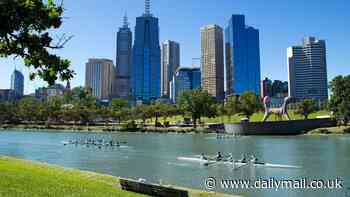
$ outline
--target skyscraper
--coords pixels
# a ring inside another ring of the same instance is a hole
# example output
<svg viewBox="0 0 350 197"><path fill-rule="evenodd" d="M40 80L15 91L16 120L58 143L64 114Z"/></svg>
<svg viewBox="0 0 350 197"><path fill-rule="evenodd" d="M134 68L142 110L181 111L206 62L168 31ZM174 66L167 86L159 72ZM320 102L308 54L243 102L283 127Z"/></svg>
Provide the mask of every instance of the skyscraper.
<svg viewBox="0 0 350 197"><path fill-rule="evenodd" d="M108 100L112 98L113 94L113 86L115 78L115 73L116 73L114 65L112 60L104 59L89 59L88 63L86 63L86 72L85 85L86 87L91 89L93 97L94 96L100 100Z"/></svg>
<svg viewBox="0 0 350 197"><path fill-rule="evenodd" d="M284 98L288 96L288 82L286 81L274 80L272 84L272 96L275 97L280 98Z"/></svg>
<svg viewBox="0 0 350 197"><path fill-rule="evenodd" d="M162 43L161 58L161 96L169 96L169 83L171 80L176 71L180 64L180 45L176 42L168 40Z"/></svg>
<svg viewBox="0 0 350 197"><path fill-rule="evenodd" d="M15 98L19 98L23 96L24 94L24 78L23 74L19 71L15 69L11 76L11 89L14 90Z"/></svg>
<svg viewBox="0 0 350 197"><path fill-rule="evenodd" d="M169 93L170 95L170 99L174 102L176 102L177 97L183 92L192 90L198 88L200 88L200 81L201 75L200 68L192 68L180 67L173 76L171 81L170 82L170 89Z"/></svg>
<svg viewBox="0 0 350 197"><path fill-rule="evenodd" d="M224 67L223 44L223 32L222 28L217 25L208 25L201 28L201 69L202 73L201 78L201 85L203 90L205 90L214 97L219 100L222 100L224 97Z"/></svg>
<svg viewBox="0 0 350 197"><path fill-rule="evenodd" d="M272 97L272 81L268 78L266 77L265 79L261 81L261 90L260 97L263 98L266 96Z"/></svg>
<svg viewBox="0 0 350 197"><path fill-rule="evenodd" d="M136 18L135 37L133 49L132 76L132 95L136 101L141 101L147 103L160 97L161 90L160 87L160 77L161 73L160 69L161 55L159 41L159 31L158 18L154 17L150 12L150 0L146 0L145 7L145 13L141 16Z"/></svg>
<svg viewBox="0 0 350 197"><path fill-rule="evenodd" d="M117 71L115 83L115 88L114 92L117 97L126 99L130 99L131 95L131 77L132 55L132 33L128 25L128 20L126 15L125 15L123 23L123 27L119 28L119 30L117 34L117 42L116 65L116 71Z"/></svg>
<svg viewBox="0 0 350 197"><path fill-rule="evenodd" d="M252 27L246 26L245 21L245 15L232 15L225 30L225 37L226 71L227 94L237 94L239 95L246 91L251 91L258 95L260 94L260 58L259 35L259 30Z"/></svg>
<svg viewBox="0 0 350 197"><path fill-rule="evenodd" d="M327 73L326 52L326 45L324 40L318 40L313 37L305 37L302 46L293 46L288 48L287 51L288 71L289 75L289 95L294 98L298 100L305 99L313 99L321 101L324 101L328 99Z"/></svg>

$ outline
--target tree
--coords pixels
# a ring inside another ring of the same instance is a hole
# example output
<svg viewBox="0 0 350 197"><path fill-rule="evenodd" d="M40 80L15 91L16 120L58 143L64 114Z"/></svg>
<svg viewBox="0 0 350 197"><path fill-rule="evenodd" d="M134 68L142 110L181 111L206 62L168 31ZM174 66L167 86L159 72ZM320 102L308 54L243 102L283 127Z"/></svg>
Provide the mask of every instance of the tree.
<svg viewBox="0 0 350 197"><path fill-rule="evenodd" d="M238 106L239 111L242 115L246 116L246 118L250 119L250 118L254 113L259 111L262 107L261 103L257 95L256 95L252 92L247 91L249 92L244 92L239 98L239 102Z"/></svg>
<svg viewBox="0 0 350 197"><path fill-rule="evenodd" d="M147 119L151 118L153 114L152 115L151 107L143 104L139 105L138 105L133 108L132 113L132 119L134 120L136 117L141 119L143 124L145 124Z"/></svg>
<svg viewBox="0 0 350 197"><path fill-rule="evenodd" d="M159 102L154 102L150 107L150 112L152 115L152 117L155 117L155 127L157 127L160 123L158 122L158 118L164 114L165 107L164 106L164 105Z"/></svg>
<svg viewBox="0 0 350 197"><path fill-rule="evenodd" d="M41 102L36 99L32 97L24 97L19 101L18 108L18 113L21 119L27 121L35 121L42 120L43 116L43 108Z"/></svg>
<svg viewBox="0 0 350 197"><path fill-rule="evenodd" d="M17 115L18 117L17 110L17 105L13 103L7 102L0 102L0 123L8 122L13 123L15 121L17 121Z"/></svg>
<svg viewBox="0 0 350 197"><path fill-rule="evenodd" d="M194 127L196 127L197 123L197 120L200 120L202 116L211 118L216 116L217 114L216 113L215 102L214 100L209 93L200 89L195 89L195 90L183 92L179 97L179 107L181 111L185 114L185 113L189 113L189 115L191 115Z"/></svg>
<svg viewBox="0 0 350 197"><path fill-rule="evenodd" d="M45 109L48 120L50 120L56 122L57 122L62 115L62 111L63 99L61 96L51 96L47 98L47 99L44 103L46 107Z"/></svg>
<svg viewBox="0 0 350 197"><path fill-rule="evenodd" d="M166 124L168 116L169 117L171 117L176 115L180 112L179 111L176 105L170 104L165 104L162 106L162 110L161 115L163 118L163 123Z"/></svg>
<svg viewBox="0 0 350 197"><path fill-rule="evenodd" d="M346 76L338 76L334 78L330 84L331 89L332 93L329 105L330 110L333 111L335 116L339 122L343 122L346 126L350 120L350 75Z"/></svg>
<svg viewBox="0 0 350 197"><path fill-rule="evenodd" d="M64 108L66 119L69 119L75 121L82 121L83 123L87 123L95 119L97 110L96 103L96 98L92 95L90 90L82 87L76 87L66 93L64 97L64 101L66 105L71 105L71 107Z"/></svg>
<svg viewBox="0 0 350 197"><path fill-rule="evenodd" d="M234 115L239 113L240 111L240 107L239 109L240 105L239 100L237 96L229 96L227 99L227 101L225 105L225 113L229 116L230 120L232 120L232 116L234 116Z"/></svg>
<svg viewBox="0 0 350 197"><path fill-rule="evenodd" d="M112 109L116 111L118 111L124 108L128 107L128 101L124 99L122 99L114 98L113 100L112 98L111 105Z"/></svg>
<svg viewBox="0 0 350 197"><path fill-rule="evenodd" d="M125 110L128 106L128 101L124 99L114 98L116 99L112 99L111 104L110 111L111 109L111 116L115 117L118 121L119 123L123 117L126 113L126 110Z"/></svg>
<svg viewBox="0 0 350 197"><path fill-rule="evenodd" d="M304 119L308 119L308 116L312 113L318 110L317 109L316 102L314 100L308 99L303 100L300 104L299 102L297 105L296 113L304 116Z"/></svg>
<svg viewBox="0 0 350 197"><path fill-rule="evenodd" d="M37 76L48 82L52 86L59 77L62 80L70 80L75 73L69 69L70 61L66 59L63 59L49 52L55 49L61 49L72 37L67 37L64 35L55 43L49 32L52 32L57 29L62 25L62 15L64 10L62 5L56 5L53 0L49 0L45 1L41 0L1 0L0 7L0 57L8 57L12 55L23 58L24 62L27 67L32 67L36 70L30 74L30 78L33 79Z"/></svg>

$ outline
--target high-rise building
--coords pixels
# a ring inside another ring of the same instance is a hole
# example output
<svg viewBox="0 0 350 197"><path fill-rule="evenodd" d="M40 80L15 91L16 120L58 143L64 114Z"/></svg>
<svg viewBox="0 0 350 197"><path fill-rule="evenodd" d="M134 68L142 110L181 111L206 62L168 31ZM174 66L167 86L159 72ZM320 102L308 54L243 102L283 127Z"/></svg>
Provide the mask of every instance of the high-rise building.
<svg viewBox="0 0 350 197"><path fill-rule="evenodd" d="M0 101L12 101L16 99L15 95L15 91L12 89L0 89Z"/></svg>
<svg viewBox="0 0 350 197"><path fill-rule="evenodd" d="M116 64L116 71L117 71L115 83L115 88L114 93L117 97L125 99L130 99L131 95L131 77L132 55L132 33L129 27L127 16L125 14L124 18L123 25L119 30L117 34L117 41Z"/></svg>
<svg viewBox="0 0 350 197"><path fill-rule="evenodd" d="M24 94L24 78L23 74L19 71L15 69L11 76L11 89L14 90L14 97L17 98L21 98Z"/></svg>
<svg viewBox="0 0 350 197"><path fill-rule="evenodd" d="M175 74L176 75L173 75L172 79L169 83L170 89L169 93L170 95L170 99L175 103L178 96L183 92L192 90L198 88L200 88L200 83L201 75L200 68L193 68L181 67L179 68L178 68Z"/></svg>
<svg viewBox="0 0 350 197"><path fill-rule="evenodd" d="M133 49L132 76L132 95L135 101L147 103L160 97L161 90L160 87L161 83L160 80L161 70L160 72L161 64L161 52L159 42L159 29L158 18L154 17L150 12L150 0L146 0L145 7L145 13L141 16L136 18L135 37Z"/></svg>
<svg viewBox="0 0 350 197"><path fill-rule="evenodd" d="M266 96L272 97L275 98L282 98L283 101L283 98L288 97L288 82L286 81L275 80L273 81L268 78L265 78L265 79L261 81L261 98L263 98Z"/></svg>
<svg viewBox="0 0 350 197"><path fill-rule="evenodd" d="M225 43L226 65L226 76L227 94L234 94L239 95L246 91L251 91L259 95L260 93L260 57L259 34L259 30L252 27L246 26L245 21L245 15L232 15L227 26L225 30Z"/></svg>
<svg viewBox="0 0 350 197"><path fill-rule="evenodd" d="M324 101L328 99L327 73L326 52L326 45L324 40L318 40L313 37L306 37L303 41L303 46L293 46L288 48L287 51L288 71L289 75L289 95L294 98L298 100L307 99L314 99L320 101Z"/></svg>
<svg viewBox="0 0 350 197"><path fill-rule="evenodd" d="M261 81L261 91L260 95L262 99L263 98L266 96L272 97L272 81L268 78L266 77L265 79Z"/></svg>
<svg viewBox="0 0 350 197"><path fill-rule="evenodd" d="M108 100L112 98L113 96L113 88L115 77L115 72L116 74L115 68L113 64L113 61L108 59L89 59L88 63L86 63L86 70L85 87L90 88L93 96L100 100Z"/></svg>
<svg viewBox="0 0 350 197"><path fill-rule="evenodd" d="M208 25L201 28L201 69L202 73L201 74L201 85L202 89L206 91L218 100L224 99L224 66L223 43L223 32L222 28L217 25Z"/></svg>
<svg viewBox="0 0 350 197"><path fill-rule="evenodd" d="M168 40L162 43L161 58L161 96L164 96L168 97L169 95L169 83L176 71L180 64L180 45L176 42Z"/></svg>
<svg viewBox="0 0 350 197"><path fill-rule="evenodd" d="M274 80L271 86L272 88L272 96L278 98L283 98L288 96L288 82L286 81L283 82L279 80Z"/></svg>

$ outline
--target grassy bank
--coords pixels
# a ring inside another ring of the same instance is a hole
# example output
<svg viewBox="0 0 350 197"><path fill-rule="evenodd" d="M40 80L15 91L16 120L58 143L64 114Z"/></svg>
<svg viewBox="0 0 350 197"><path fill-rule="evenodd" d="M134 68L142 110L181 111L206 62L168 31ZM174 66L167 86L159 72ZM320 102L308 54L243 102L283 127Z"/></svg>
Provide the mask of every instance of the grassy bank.
<svg viewBox="0 0 350 197"><path fill-rule="evenodd" d="M56 166L18 159L6 157L0 157L0 197L66 197L138 197L142 197L146 196L121 190L119 187L119 179L116 177L90 172L68 169ZM229 197L229 195L221 194L212 194L194 190L189 191L191 197Z"/></svg>
<svg viewBox="0 0 350 197"><path fill-rule="evenodd" d="M243 116L235 115L230 117L226 115L221 115L223 116L218 116L214 118L209 118L203 117L200 121L207 124L210 123L239 123L242 118L244 118ZM250 119L251 122L261 122L263 119L264 115L262 112L258 112L253 114ZM317 112L310 114L309 119L313 119L317 117L318 116L326 116L331 114L327 111L317 111ZM302 120L305 118L304 117L298 114L294 113L294 111L290 109L289 114L291 119L294 120ZM173 117L168 117L167 120L168 121L173 124L179 121L183 121L183 117L181 116L171 116ZM278 121L280 120L277 115L272 114L269 118L268 121ZM154 118L149 120L148 119L147 123L154 123L155 119ZM158 119L161 120L163 119Z"/></svg>
<svg viewBox="0 0 350 197"><path fill-rule="evenodd" d="M237 123L241 121L242 116L235 115L230 117L228 116L219 116L215 118L202 118L201 122L205 124L200 124L196 129L191 126L185 127L154 128L155 118L148 119L145 124L149 126L140 127L137 129L125 129L126 122L121 125L89 125L91 126L84 125L64 124L60 125L52 124L0 124L0 129L18 129L32 131L43 130L56 132L54 131L81 132L129 132L136 131L140 132L175 133L205 133L216 132L213 130L205 129L205 125L212 124L223 123ZM177 122L183 122L183 116L173 116L167 118L166 121L169 121L171 125L176 125ZM250 120L252 122L261 122L264 116L262 112L253 114ZM326 111L318 111L318 112L310 114L309 119L313 119L319 116L325 116L330 114ZM289 113L292 120L302 120L303 117L291 111ZM321 133L333 133L333 129L329 132L321 129L313 132L314 134ZM271 115L268 121L278 121L280 120L276 115ZM140 125L142 125L141 120L135 121ZM164 118L159 118L159 121L164 121Z"/></svg>

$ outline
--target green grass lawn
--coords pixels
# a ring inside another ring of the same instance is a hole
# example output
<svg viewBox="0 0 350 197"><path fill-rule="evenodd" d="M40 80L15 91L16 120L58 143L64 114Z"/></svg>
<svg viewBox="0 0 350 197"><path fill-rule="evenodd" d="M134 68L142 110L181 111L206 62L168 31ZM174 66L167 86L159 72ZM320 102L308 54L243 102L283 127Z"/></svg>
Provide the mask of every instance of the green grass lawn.
<svg viewBox="0 0 350 197"><path fill-rule="evenodd" d="M145 195L136 194L131 192L123 191L119 188L119 179L116 177L89 172L70 169L45 164L6 157L0 157L0 197L144 197ZM191 197L228 197L228 195L206 193L201 191L192 190L188 191Z"/></svg>
<svg viewBox="0 0 350 197"><path fill-rule="evenodd" d="M231 117L225 116L220 116L213 118L209 118L204 117L200 120L205 123L236 123L240 122L240 119L245 117L236 115ZM252 116L249 121L256 122L262 121L264 114L261 112L252 115ZM318 116L322 116L329 115L329 111L317 111L317 112L310 114L309 119L312 119L317 117ZM183 117L179 115L177 116L167 117L167 121L168 121L173 124L179 121L183 121ZM293 110L289 111L290 118L293 120L300 120L305 118L301 115L295 114ZM279 120L277 116L275 115L271 115L268 120L269 121L277 121ZM147 123L153 123L155 122L155 118L154 118L147 120ZM163 122L163 118L159 118L159 121Z"/></svg>

